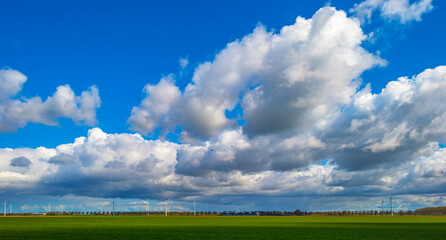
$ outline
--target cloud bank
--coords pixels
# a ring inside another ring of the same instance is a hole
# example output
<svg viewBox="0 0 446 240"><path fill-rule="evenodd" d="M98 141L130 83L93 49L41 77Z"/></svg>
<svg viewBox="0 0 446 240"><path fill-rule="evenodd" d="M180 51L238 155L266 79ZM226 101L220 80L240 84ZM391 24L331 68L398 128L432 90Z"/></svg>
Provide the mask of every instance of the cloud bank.
<svg viewBox="0 0 446 240"><path fill-rule="evenodd" d="M271 170L266 167L253 169L248 167L259 163L252 161L252 157L245 158L246 169L240 169L244 166L242 160L231 160L231 154L222 150L213 150L216 155L213 163L208 163L206 171L199 171L202 159L197 158L195 162L191 159L187 162L178 157L180 149L198 155L197 151L201 150L205 154L212 151L189 145L180 145L159 140L153 141L144 140L139 134L107 134L97 128L90 130L88 136L77 138L74 143L61 145L54 149L41 148L33 149L0 149L0 185L4 194L41 194L53 196L83 196L97 198L108 198L112 197L186 201L193 199L220 204L233 204L241 198L321 197L366 196L380 196L388 193L401 194L421 194L444 193L446 185L446 151L442 148L435 148L429 153L401 162L390 163L386 168L371 167L366 170L351 170L340 168L333 160L323 164L308 164L298 168L279 171ZM17 159L29 159L27 166L13 166ZM211 169L220 164L227 168ZM240 151L241 146L237 146L235 151Z"/></svg>

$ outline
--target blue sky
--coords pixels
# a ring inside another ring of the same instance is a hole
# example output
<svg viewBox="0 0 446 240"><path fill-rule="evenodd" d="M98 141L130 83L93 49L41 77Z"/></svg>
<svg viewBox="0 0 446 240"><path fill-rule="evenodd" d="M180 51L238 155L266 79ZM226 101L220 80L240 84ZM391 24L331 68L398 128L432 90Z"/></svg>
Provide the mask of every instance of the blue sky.
<svg viewBox="0 0 446 240"><path fill-rule="evenodd" d="M40 209L47 200L67 204L82 200L84 209L118 198L129 204L148 199L158 202L170 200L187 204L193 199L199 200L210 209L294 209L296 200L303 209L372 208L376 205L364 205L362 201L377 201L390 193L400 195L401 209L446 204L443 175L446 164L444 110L445 83L444 64L446 35L444 31L446 4L441 1L336 1L191 1L38 1L2 1L0 41L0 79L5 90L0 91L0 169L2 197L10 195L12 199L43 199L32 203ZM331 205L326 204L326 199L338 199ZM96 193L84 188L101 188Z"/></svg>

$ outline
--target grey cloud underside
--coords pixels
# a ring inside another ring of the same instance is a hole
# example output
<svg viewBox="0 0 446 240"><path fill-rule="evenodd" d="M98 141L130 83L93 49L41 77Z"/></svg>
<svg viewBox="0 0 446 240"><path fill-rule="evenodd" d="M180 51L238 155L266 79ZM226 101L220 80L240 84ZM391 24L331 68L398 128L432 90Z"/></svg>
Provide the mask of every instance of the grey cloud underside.
<svg viewBox="0 0 446 240"><path fill-rule="evenodd" d="M10 166L17 167L28 168L32 163L28 158L21 156L23 157L19 157L11 159Z"/></svg>
<svg viewBox="0 0 446 240"><path fill-rule="evenodd" d="M64 153L60 153L60 154L54 156L48 159L49 164L50 163L59 164L66 164L74 162L75 159L74 158L72 155Z"/></svg>
<svg viewBox="0 0 446 240"><path fill-rule="evenodd" d="M108 134L97 128L90 129L87 137L77 138L74 143L61 145L54 149L0 149L0 187L6 191L44 192L49 195L77 195L81 196L189 200L198 198L213 203L242 203L243 199L306 196L341 197L354 195L360 197L393 194L446 193L446 150L439 145L446 142L446 65L428 69L413 77L403 77L391 82L379 93L372 93L370 85L360 89L362 72L385 62L362 48L361 43L365 38L358 21L333 8L325 7L317 12L312 19L297 18L296 23L281 29L279 34L268 32L260 26L241 40L229 44L210 62L201 64L196 68L192 81L182 93L176 85L174 75L169 75L155 85L147 85L144 90L148 94L138 107L133 108L129 121L133 130L147 135L160 126L166 133L178 126L182 127L183 145L161 140L147 141L138 134ZM242 108L245 125L239 128L234 120L226 118L225 111L234 108L237 104ZM32 163L26 169L10 166L10 159L25 157Z"/></svg>

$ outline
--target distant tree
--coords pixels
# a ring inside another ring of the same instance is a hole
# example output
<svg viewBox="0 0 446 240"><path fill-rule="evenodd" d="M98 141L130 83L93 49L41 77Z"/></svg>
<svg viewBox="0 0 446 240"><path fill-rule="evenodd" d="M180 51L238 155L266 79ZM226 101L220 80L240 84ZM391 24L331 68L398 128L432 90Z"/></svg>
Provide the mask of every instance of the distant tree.
<svg viewBox="0 0 446 240"><path fill-rule="evenodd" d="M415 215L446 215L446 206L441 206L443 207L430 207L418 209L417 208L414 212Z"/></svg>
<svg viewBox="0 0 446 240"><path fill-rule="evenodd" d="M298 216L302 216L302 211L300 209L296 209L294 212L294 215Z"/></svg>

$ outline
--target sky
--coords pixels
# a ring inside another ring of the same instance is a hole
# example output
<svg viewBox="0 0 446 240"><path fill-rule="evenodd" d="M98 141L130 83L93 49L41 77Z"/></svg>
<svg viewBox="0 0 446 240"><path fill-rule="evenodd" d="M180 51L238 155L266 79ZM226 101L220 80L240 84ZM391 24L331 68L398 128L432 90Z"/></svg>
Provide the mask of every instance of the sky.
<svg viewBox="0 0 446 240"><path fill-rule="evenodd" d="M389 208L388 196L393 194L396 211L446 205L446 83L445 48L446 3L436 0L286 1L0 1L2 6L0 40L0 200L9 202L17 212L56 210L110 210L114 200L118 210L145 210L149 201L152 210L162 209L166 201L172 210L187 211L192 209L194 199L201 211L246 210L379 210L383 199Z"/></svg>

